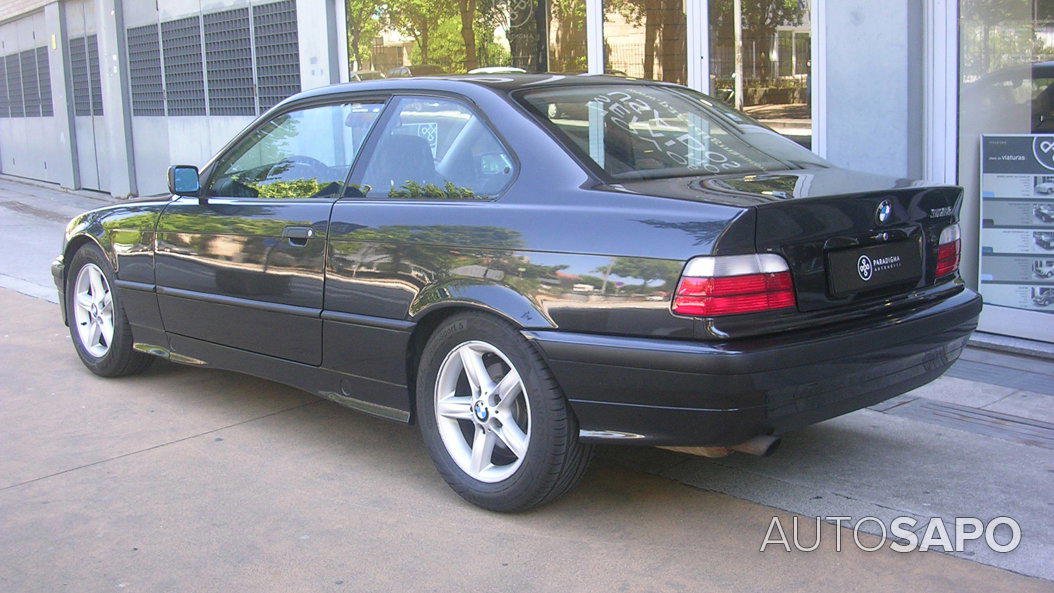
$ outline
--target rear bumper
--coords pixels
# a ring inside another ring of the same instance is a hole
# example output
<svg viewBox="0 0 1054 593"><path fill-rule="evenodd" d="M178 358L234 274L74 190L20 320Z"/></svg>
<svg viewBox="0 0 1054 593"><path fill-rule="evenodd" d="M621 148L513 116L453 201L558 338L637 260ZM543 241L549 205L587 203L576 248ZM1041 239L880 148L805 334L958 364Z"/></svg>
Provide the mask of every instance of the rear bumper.
<svg viewBox="0 0 1054 593"><path fill-rule="evenodd" d="M698 446L732 446L760 434L779 434L868 406L935 380L955 361L976 325L982 302L975 292L966 289L950 297L891 313L881 318L766 337L723 342L697 342L575 334L556 331L529 331L524 334L540 347L579 420L583 440L632 444Z"/></svg>

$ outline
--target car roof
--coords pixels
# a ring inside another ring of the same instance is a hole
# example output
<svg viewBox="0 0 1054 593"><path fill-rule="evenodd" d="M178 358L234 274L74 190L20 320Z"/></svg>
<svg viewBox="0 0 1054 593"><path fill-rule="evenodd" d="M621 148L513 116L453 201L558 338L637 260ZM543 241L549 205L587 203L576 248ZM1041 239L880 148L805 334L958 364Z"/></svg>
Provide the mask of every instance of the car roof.
<svg viewBox="0 0 1054 593"><path fill-rule="evenodd" d="M567 85L580 86L602 84L637 85L666 85L670 83L605 75L540 73L542 74L477 74L437 75L362 81L334 84L306 91L290 97L281 103L313 97L368 91L386 92L391 91L434 91L461 92L466 94L483 89L505 93L523 89L533 89Z"/></svg>

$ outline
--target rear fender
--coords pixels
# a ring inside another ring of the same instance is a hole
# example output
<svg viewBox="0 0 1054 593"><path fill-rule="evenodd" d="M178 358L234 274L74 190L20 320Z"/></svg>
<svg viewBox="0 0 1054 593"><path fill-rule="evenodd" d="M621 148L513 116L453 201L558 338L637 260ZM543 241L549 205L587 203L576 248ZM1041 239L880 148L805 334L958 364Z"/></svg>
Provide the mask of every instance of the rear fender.
<svg viewBox="0 0 1054 593"><path fill-rule="evenodd" d="M537 302L519 293L511 287L500 283L482 281L478 279L460 278L429 286L420 292L410 306L409 313L411 320L417 321L436 310L451 307L466 307L485 310L504 318L519 328L553 328L557 326Z"/></svg>

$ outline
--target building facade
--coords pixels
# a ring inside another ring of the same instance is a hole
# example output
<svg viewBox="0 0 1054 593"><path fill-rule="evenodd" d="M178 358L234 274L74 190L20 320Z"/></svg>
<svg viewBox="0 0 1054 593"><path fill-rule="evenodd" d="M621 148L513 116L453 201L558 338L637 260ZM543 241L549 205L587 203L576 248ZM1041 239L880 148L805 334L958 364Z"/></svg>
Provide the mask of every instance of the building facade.
<svg viewBox="0 0 1054 593"><path fill-rule="evenodd" d="M1054 111L1054 0L529 0L480 2L333 0L0 0L0 171L6 174L121 196L163 194L165 168L172 163L202 164L239 130L280 99L299 90L346 80L351 72L426 65L449 73L494 68L573 73L603 73L677 82L711 94L743 110L840 166L897 177L963 185L963 277L986 296L982 330L1054 342L1054 221L1054 158L1046 168L1042 147L1054 147ZM1031 167L999 168L1008 159L1025 159Z"/></svg>

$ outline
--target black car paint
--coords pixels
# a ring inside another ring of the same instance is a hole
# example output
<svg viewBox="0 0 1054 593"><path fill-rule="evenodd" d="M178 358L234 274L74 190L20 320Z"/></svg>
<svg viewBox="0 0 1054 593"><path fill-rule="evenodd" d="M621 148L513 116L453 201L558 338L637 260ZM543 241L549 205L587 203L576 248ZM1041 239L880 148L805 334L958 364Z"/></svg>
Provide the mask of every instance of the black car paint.
<svg viewBox="0 0 1054 593"><path fill-rule="evenodd" d="M488 311L513 323L542 348L589 439L672 444L733 444L756 434L795 426L763 411L782 398L795 405L787 386L818 393L839 389L872 357L899 380L793 417L804 423L848 411L932 380L953 362L976 321L980 300L957 279L933 284L937 235L955 216L929 217L929 211L958 212L961 190L820 167L773 174L616 181L576 160L508 94L524 85L548 83L543 76L483 77L369 81L308 91L272 109L260 122L285 109L318 102L406 93L456 96L472 105L502 138L519 165L516 180L494 200L237 200L181 198L136 202L86 213L69 224L64 261L85 241L96 241L114 264L119 289L139 349L185 362L237 370L296 386L368 412L403 421L410 421L415 350L443 315L466 308ZM695 256L759 252L779 252L791 262L801 310L709 319L673 315L670 296L686 261ZM823 283L823 254L826 249L876 243L899 238L918 242L927 271L916 284L834 300ZM299 246L281 235L287 226L310 226L316 236ZM894 201L894 218L883 226L874 221L874 206L885 198ZM559 78L551 84L628 84L624 79ZM56 269L56 283L66 285L61 262ZM685 355L701 366L679 368ZM585 291L583 276L602 286Z"/></svg>

